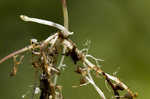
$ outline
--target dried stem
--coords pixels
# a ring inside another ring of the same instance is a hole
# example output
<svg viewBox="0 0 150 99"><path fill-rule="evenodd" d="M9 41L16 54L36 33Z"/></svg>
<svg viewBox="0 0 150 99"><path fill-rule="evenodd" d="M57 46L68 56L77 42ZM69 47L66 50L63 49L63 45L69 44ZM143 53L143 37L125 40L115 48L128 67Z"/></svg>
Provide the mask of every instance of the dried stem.
<svg viewBox="0 0 150 99"><path fill-rule="evenodd" d="M7 56L6 56L0 60L0 64L7 60L8 59L12 58L14 56L22 53L32 49L33 47L33 45L30 45L30 46L23 48L12 53Z"/></svg>
<svg viewBox="0 0 150 99"><path fill-rule="evenodd" d="M51 26L57 28L58 28L58 29L63 31L62 34L64 37L68 37L68 36L73 34L73 33L68 31L68 29L67 29L63 26L59 24L55 23L51 21L44 20L35 18L31 18L27 16L23 15L21 15L20 18L25 21L36 22L37 23L46 25Z"/></svg>
<svg viewBox="0 0 150 99"><path fill-rule="evenodd" d="M102 99L106 99L106 98L104 94L101 90L95 83L91 75L89 69L88 72L88 76L86 76L86 78L89 82L90 83L91 83L96 90L98 92Z"/></svg>
<svg viewBox="0 0 150 99"><path fill-rule="evenodd" d="M84 53L83 50L79 50L75 43L71 40L67 36L74 34L68 30L69 25L68 22L68 14L66 0L62 0L62 5L64 17L64 26L58 24L51 21L44 20L42 19L32 18L22 15L20 16L22 20L27 21L34 22L54 27L60 30L61 32L56 33L50 36L45 40L41 42L36 42L26 47L12 53L5 57L0 60L0 64L9 59L15 56L27 51L31 51L33 55L37 57L36 61L32 60L32 64L35 69L39 71L40 71L41 75L40 84L40 88L41 92L40 99L63 99L62 94L61 88L57 86L57 79L61 70L62 65L63 66L65 55L70 56L74 63L76 65L78 61L81 61L83 65L79 67L77 73L82 74L80 75L88 81L89 82L84 83L80 86L85 85L89 83L93 85L93 86L99 94L102 99L106 99L105 95L104 94L101 89L97 86L93 79L91 74L90 73L91 71L95 71L95 73L99 74L105 78L107 82L111 87L114 92L114 97L115 95L116 99L120 99L120 97L123 97L128 99L132 99L136 97L137 95L132 92L127 86L116 77L104 72L101 68L99 64L99 62L104 60L98 59L87 53ZM60 61L58 66L56 66L58 54L61 53L59 49L61 48L60 46L64 47L63 48L63 54ZM119 96L119 90L121 91L125 90L128 93L123 96ZM88 58L94 59L95 63L92 63Z"/></svg>
<svg viewBox="0 0 150 99"><path fill-rule="evenodd" d="M63 56L62 56L58 67L59 71L63 65L63 63L65 58L64 54ZM56 85L58 77L58 75L55 75L54 81L54 85ZM64 46L63 51L63 53L65 53L66 49Z"/></svg>
<svg viewBox="0 0 150 99"><path fill-rule="evenodd" d="M62 5L64 18L64 26L67 30L69 28L68 15L67 5L66 0L62 0Z"/></svg>
<svg viewBox="0 0 150 99"><path fill-rule="evenodd" d="M63 16L64 16L64 27L67 29L69 29L68 16L68 12L67 7L66 0L62 0ZM65 60L65 55L62 55L58 68L59 69L61 69L62 65L63 67L64 58ZM54 79L54 84L55 86L58 78L58 75L56 75ZM64 46L63 48L63 52L61 53L65 53L66 52L66 48Z"/></svg>
<svg viewBox="0 0 150 99"><path fill-rule="evenodd" d="M51 39L52 40L54 37L58 36L58 33L55 34L49 37L43 42L41 46L37 45L39 46L31 45L30 45L26 47L16 51L12 53L7 56L6 56L0 60L0 64L9 59L16 55L17 55L30 50L33 49L42 47L47 45Z"/></svg>

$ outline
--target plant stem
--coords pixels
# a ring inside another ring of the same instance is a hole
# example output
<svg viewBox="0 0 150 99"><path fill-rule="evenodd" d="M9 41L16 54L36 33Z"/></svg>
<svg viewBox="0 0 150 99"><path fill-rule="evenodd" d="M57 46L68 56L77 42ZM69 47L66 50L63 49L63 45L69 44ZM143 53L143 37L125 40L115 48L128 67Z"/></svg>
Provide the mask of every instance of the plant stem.
<svg viewBox="0 0 150 99"><path fill-rule="evenodd" d="M69 28L68 19L68 12L67 7L66 0L62 0L62 5L64 18L64 26L67 30ZM61 58L58 68L58 69L62 69L61 68L63 65L63 61L64 63L65 56L63 55ZM56 75L54 79L54 85L56 85L58 77L58 75ZM63 51L63 53L65 53L66 49L64 46Z"/></svg>
<svg viewBox="0 0 150 99"><path fill-rule="evenodd" d="M67 7L66 0L60 0L62 1L62 5L64 18L64 27L68 29L69 27L68 16L68 12Z"/></svg>
<svg viewBox="0 0 150 99"><path fill-rule="evenodd" d="M62 35L65 37L67 37L72 34L74 33L68 31L68 29L67 29L63 26L59 24L55 23L51 21L43 20L44 19L33 18L23 15L20 16L20 17L23 21L32 22L33 22L46 25L54 27L62 31ZM65 17L65 19L66 19L66 18Z"/></svg>

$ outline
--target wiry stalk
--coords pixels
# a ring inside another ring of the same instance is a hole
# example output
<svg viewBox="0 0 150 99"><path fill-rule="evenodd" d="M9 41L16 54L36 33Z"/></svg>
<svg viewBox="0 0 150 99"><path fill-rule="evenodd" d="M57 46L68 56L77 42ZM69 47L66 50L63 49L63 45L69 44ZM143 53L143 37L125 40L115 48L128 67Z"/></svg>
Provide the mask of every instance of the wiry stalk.
<svg viewBox="0 0 150 99"><path fill-rule="evenodd" d="M66 0L62 0L62 5L64 18L64 26L66 29L70 29L69 28L68 15L67 5Z"/></svg>
<svg viewBox="0 0 150 99"><path fill-rule="evenodd" d="M66 0L61 0L62 2L62 6L64 19L64 27L67 29L69 29L68 17L68 13ZM59 69L61 69L62 65L63 67L63 63L65 58L64 54L61 58L58 68ZM56 75L54 79L54 84L55 86L58 78L58 75ZM64 46L62 54L63 53L67 52L66 51L66 48Z"/></svg>
<svg viewBox="0 0 150 99"><path fill-rule="evenodd" d="M33 18L23 15L21 15L20 18L25 21L36 22L37 23L46 25L54 27L60 29L58 30L62 30L63 33L62 33L64 37L68 37L68 36L73 34L73 33L68 31L68 29L67 29L63 26L59 24L49 21L35 18Z"/></svg>

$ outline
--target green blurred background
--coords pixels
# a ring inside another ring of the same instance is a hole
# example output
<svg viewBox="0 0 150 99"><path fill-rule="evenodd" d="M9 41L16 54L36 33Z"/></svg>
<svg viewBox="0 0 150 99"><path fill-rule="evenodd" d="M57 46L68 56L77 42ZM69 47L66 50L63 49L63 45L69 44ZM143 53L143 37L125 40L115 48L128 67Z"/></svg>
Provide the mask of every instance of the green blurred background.
<svg viewBox="0 0 150 99"><path fill-rule="evenodd" d="M103 64L103 69L111 74L118 72L116 75L118 77L130 87L133 91L138 92L139 96L138 99L149 99L150 95L150 65L150 42L150 1L148 0L67 0L68 5L69 17L70 31L74 31L74 35L70 38L78 45L80 49L84 47L83 45L86 40L91 40L90 54L105 60L102 64ZM33 23L29 23L21 21L19 17L20 14L24 14L33 17L45 19L53 21L58 23L63 24L63 20L61 2L60 0L0 0L0 58L4 57L15 50L19 49L29 44L31 38L36 38L39 40L43 40L51 34L57 30L54 28ZM22 95L27 95L24 99L30 99L30 92L32 88L34 75L34 71L31 65L30 54L26 52L24 63L20 65L18 73L15 77L8 77L13 65L12 59L0 64L0 99L22 99ZM65 99L100 99L97 93L92 86L85 86L81 88L73 88L70 86L79 84L79 75L74 73L75 66L71 63L69 58L66 58L67 68L63 71L58 83L63 85L63 92ZM97 84L102 88L107 96L111 99L111 95L106 88L103 80L96 79Z"/></svg>

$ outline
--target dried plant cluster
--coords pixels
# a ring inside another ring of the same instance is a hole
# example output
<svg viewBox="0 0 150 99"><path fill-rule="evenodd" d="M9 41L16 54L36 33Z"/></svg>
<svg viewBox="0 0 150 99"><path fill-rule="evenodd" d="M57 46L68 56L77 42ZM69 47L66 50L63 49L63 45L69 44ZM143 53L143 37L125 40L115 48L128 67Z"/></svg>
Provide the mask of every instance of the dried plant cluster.
<svg viewBox="0 0 150 99"><path fill-rule="evenodd" d="M32 39L30 45L26 47L12 53L0 60L0 64L6 60L13 57L14 61L14 66L12 70L11 75L12 76L16 75L18 65L22 62L23 56L21 57L20 58L18 62L16 58L20 55L20 54L28 51L32 52L32 66L36 69L36 73L40 73L40 79L37 78L40 84L39 86L35 85L33 94L32 99L33 99L38 87L39 87L40 91L40 99L64 99L62 93L62 86L57 84L57 80L64 65L64 57L66 56L70 56L74 63L76 67L76 73L81 75L82 77L81 81L79 86L82 86L90 84L93 86L98 93L100 95L101 99L107 99L104 94L102 90L98 87L92 77L91 72L92 71L98 75L102 76L105 79L112 89L114 94L114 98L118 99L122 98L131 99L135 98L138 94L133 93L127 86L116 77L113 76L107 73L102 70L98 62L103 60L99 59L98 59L88 53L88 49L87 48L80 50L78 48L74 42L68 37L74 33L68 30L68 15L67 11L66 2L65 0L62 0L64 16L64 26L61 25L53 22L35 18L31 18L23 15L20 16L22 20L27 21L34 22L54 27L61 30L50 36L45 40L43 41L39 41L35 39ZM126 93L125 95L121 96L119 95L119 91L125 91ZM77 65L78 60L79 61L83 64L81 66ZM58 59L59 54L61 57L60 62ZM89 61L94 59L94 62ZM73 86L76 87L78 86Z"/></svg>

